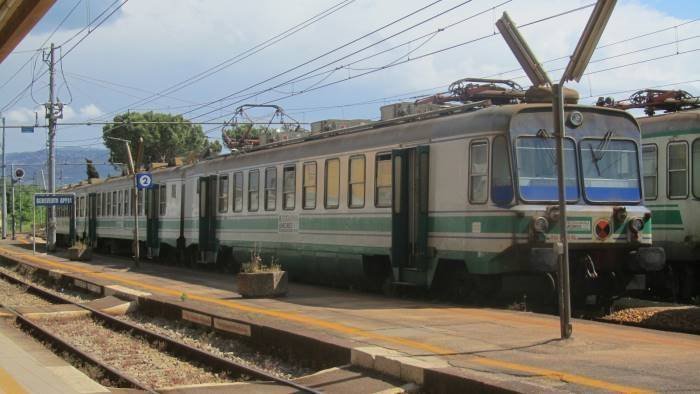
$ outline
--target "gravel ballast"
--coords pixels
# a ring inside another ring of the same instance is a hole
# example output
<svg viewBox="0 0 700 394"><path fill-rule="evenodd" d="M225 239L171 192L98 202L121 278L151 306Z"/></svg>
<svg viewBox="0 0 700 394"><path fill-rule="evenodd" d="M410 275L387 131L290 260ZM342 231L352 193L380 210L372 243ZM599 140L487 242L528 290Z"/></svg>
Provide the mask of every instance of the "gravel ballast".
<svg viewBox="0 0 700 394"><path fill-rule="evenodd" d="M138 313L133 313L119 318L191 346L203 350L232 361L264 370L280 378L291 379L307 375L316 371L303 367L296 363L285 361L275 356L259 352L253 347L244 342L219 334L210 330L194 326L186 322L176 321L160 318L155 318Z"/></svg>
<svg viewBox="0 0 700 394"><path fill-rule="evenodd" d="M43 306L51 305L51 303L35 295L26 292L26 289L20 286L9 283L3 280L0 280L0 304L11 308Z"/></svg>
<svg viewBox="0 0 700 394"><path fill-rule="evenodd" d="M216 373L208 369L182 360L163 351L142 338L137 338L126 333L115 331L106 327L90 318L83 319L43 321L43 325L50 327L51 331L81 350L91 354L106 364L151 387L160 388L185 385L223 383L237 381L224 374Z"/></svg>

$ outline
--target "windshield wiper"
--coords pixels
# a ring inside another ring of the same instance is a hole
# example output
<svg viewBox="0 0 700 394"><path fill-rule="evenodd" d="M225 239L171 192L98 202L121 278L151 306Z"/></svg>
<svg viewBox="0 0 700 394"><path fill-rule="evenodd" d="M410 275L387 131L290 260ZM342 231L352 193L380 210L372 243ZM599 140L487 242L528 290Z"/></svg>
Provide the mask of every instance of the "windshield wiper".
<svg viewBox="0 0 700 394"><path fill-rule="evenodd" d="M589 145L589 149L590 149L594 164L597 170L599 176L602 176L598 162L603 159L603 158L607 152L607 147L613 135L613 130L609 130L604 136L598 147L594 150L592 146L593 145Z"/></svg>

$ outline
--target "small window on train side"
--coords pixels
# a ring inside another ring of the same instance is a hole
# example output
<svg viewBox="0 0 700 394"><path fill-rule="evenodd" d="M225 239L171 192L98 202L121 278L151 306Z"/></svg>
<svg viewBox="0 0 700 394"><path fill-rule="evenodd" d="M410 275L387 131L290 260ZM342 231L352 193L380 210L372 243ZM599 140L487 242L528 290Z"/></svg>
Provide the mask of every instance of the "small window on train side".
<svg viewBox="0 0 700 394"><path fill-rule="evenodd" d="M658 173L658 155L657 146L654 144L646 144L642 146L643 182L645 200L655 200L658 195L658 185L657 181Z"/></svg>
<svg viewBox="0 0 700 394"><path fill-rule="evenodd" d="M470 145L469 166L469 202L474 203L481 204L486 202L488 198L488 140L472 142Z"/></svg>
<svg viewBox="0 0 700 394"><path fill-rule="evenodd" d="M257 211L259 207L259 187L260 177L259 170L251 170L248 174L248 211Z"/></svg>
<svg viewBox="0 0 700 394"><path fill-rule="evenodd" d="M130 191L129 189L125 189L127 190L124 190L124 208L123 212L124 216L128 216L129 214Z"/></svg>
<svg viewBox="0 0 700 394"><path fill-rule="evenodd" d="M176 184L172 184L171 187L171 198L176 199L177 197L177 186Z"/></svg>
<svg viewBox="0 0 700 394"><path fill-rule="evenodd" d="M265 169L265 188L264 192L265 198L264 197L265 203L264 203L266 211L272 211L276 209L277 171L277 167L269 167Z"/></svg>
<svg viewBox="0 0 700 394"><path fill-rule="evenodd" d="M138 190L138 201L137 206L138 214L139 216L143 216L144 212L145 197L143 189L139 189L141 190Z"/></svg>
<svg viewBox="0 0 700 394"><path fill-rule="evenodd" d="M303 188L302 192L303 206L304 209L316 209L317 191L317 162L309 162L303 164Z"/></svg>
<svg viewBox="0 0 700 394"><path fill-rule="evenodd" d="M283 169L283 197L282 195L283 209L286 210L292 210L295 208L296 186L296 165L292 165L290 166L285 166Z"/></svg>
<svg viewBox="0 0 700 394"><path fill-rule="evenodd" d="M338 208L339 204L340 190L340 159L327 159L325 165L325 208L330 209Z"/></svg>
<svg viewBox="0 0 700 394"><path fill-rule="evenodd" d="M233 174L233 212L241 212L243 208L243 192L244 194L243 185L243 173L239 171Z"/></svg>
<svg viewBox="0 0 700 394"><path fill-rule="evenodd" d="M134 188L131 188L130 191L130 215L133 216L134 216L135 212L135 197Z"/></svg>
<svg viewBox="0 0 700 394"><path fill-rule="evenodd" d="M391 160L391 153L376 154L375 179L375 207L391 207L392 199L392 183Z"/></svg>
<svg viewBox="0 0 700 394"><path fill-rule="evenodd" d="M686 142L672 142L668 144L668 156L667 161L668 175L668 179L667 183L668 187L668 197L672 199L680 199L687 198L688 194L688 147Z"/></svg>
<svg viewBox="0 0 700 394"><path fill-rule="evenodd" d="M696 198L700 198L700 138L698 138L693 141L692 148L692 184L693 196Z"/></svg>
<svg viewBox="0 0 700 394"><path fill-rule="evenodd" d="M117 216L122 216L122 212L123 196L123 191L121 190L119 190L117 196L118 194L117 205Z"/></svg>
<svg viewBox="0 0 700 394"><path fill-rule="evenodd" d="M359 208L364 207L365 201L365 156L363 155L349 157L349 162L348 187L349 185L348 196L348 206L351 208Z"/></svg>
<svg viewBox="0 0 700 394"><path fill-rule="evenodd" d="M96 198L96 216L101 216L101 193L97 193Z"/></svg>
<svg viewBox="0 0 700 394"><path fill-rule="evenodd" d="M162 184L159 187L159 215L161 216L165 216L167 211L167 192L166 185Z"/></svg>
<svg viewBox="0 0 700 394"><path fill-rule="evenodd" d="M492 146L492 156L491 161L492 167L491 190L491 198L494 203L498 205L508 204L512 201L514 193L513 190L509 152L506 138L502 136L497 136L493 139Z"/></svg>
<svg viewBox="0 0 700 394"><path fill-rule="evenodd" d="M229 196L229 180L228 175L219 176L218 185L218 213L224 213L228 212Z"/></svg>

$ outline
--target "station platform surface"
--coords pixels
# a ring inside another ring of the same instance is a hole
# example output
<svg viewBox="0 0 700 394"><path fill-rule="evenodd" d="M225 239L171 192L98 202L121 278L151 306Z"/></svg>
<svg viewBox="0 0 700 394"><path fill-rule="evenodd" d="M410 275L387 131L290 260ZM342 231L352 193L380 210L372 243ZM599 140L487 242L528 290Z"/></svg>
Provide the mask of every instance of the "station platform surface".
<svg viewBox="0 0 700 394"><path fill-rule="evenodd" d="M128 259L97 255L89 262L72 262L60 257L32 253L25 245L3 241L0 245L0 255L32 265L143 291L158 297L170 297L228 316L234 316L277 327L284 327L313 336L332 336L359 348L380 348L402 353L405 357L438 359L445 367L488 382L505 382L516 391L617 392L700 391L700 375L696 372L700 357L700 336L644 329L573 319L573 338L559 341L559 320L557 316L483 308L465 307L385 297L377 295L291 283L288 296L275 299L243 299L234 290L234 275L194 270L144 262L137 270Z"/></svg>
<svg viewBox="0 0 700 394"><path fill-rule="evenodd" d="M77 393L109 393L110 391L97 383L48 350L42 345L26 335L13 326L9 318L0 318L0 393L7 394L40 393L70 394Z"/></svg>

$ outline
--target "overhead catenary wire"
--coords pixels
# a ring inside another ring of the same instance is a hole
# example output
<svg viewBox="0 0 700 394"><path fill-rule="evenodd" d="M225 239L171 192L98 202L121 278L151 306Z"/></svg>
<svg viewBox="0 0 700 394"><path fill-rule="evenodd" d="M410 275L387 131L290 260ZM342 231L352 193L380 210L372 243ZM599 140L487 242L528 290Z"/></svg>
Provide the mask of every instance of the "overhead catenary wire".
<svg viewBox="0 0 700 394"><path fill-rule="evenodd" d="M373 30L325 52L297 65L287 69L263 80L248 86L235 92L215 100L208 102L208 104L214 104L225 100L231 97L254 88L275 79L294 71L314 62L363 40L379 32L418 14L442 1L443 0L436 0L411 12L400 17ZM386 41L387 37L369 46L364 47L363 50L376 45L381 42ZM185 112L185 114L191 113L205 107L204 106ZM192 118L205 116L216 111L214 110L197 116ZM457 5L461 6L470 2L469 0ZM418 25L402 30L403 33ZM391 37L396 36L396 33L390 36ZM226 104L223 108L230 106ZM329 65L327 64L321 67Z"/></svg>
<svg viewBox="0 0 700 394"><path fill-rule="evenodd" d="M144 105L164 96L171 94L228 68L293 35L320 21L353 3L356 0L344 0L326 9L276 35L221 62L216 65L172 85L160 91L138 101L103 115L110 115L131 107L139 105Z"/></svg>

